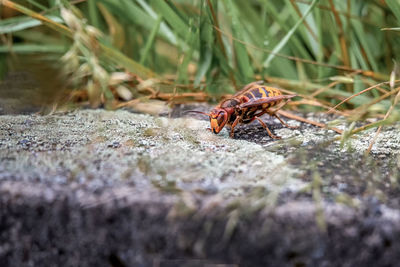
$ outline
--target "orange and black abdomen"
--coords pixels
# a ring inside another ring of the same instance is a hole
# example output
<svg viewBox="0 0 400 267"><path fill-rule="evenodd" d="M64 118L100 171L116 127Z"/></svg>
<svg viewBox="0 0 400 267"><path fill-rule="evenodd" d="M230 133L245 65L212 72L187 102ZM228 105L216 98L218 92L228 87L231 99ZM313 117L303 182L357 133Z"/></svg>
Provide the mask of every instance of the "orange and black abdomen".
<svg viewBox="0 0 400 267"><path fill-rule="evenodd" d="M272 87L258 85L245 91L241 96L244 96L249 99L245 102L257 101L256 100L279 96L283 94L277 89ZM281 101L281 100L271 102L267 103L258 105L240 110L238 115L242 116L241 123L249 123L254 120L254 117L261 115L269 108L275 105Z"/></svg>
<svg viewBox="0 0 400 267"><path fill-rule="evenodd" d="M282 95L282 93L276 88L264 86L256 86L251 89L247 91L244 95L245 96L251 101L263 98L278 96ZM281 101L274 101L274 102L263 104L263 105L258 108L260 109L266 109L275 105Z"/></svg>
<svg viewBox="0 0 400 267"><path fill-rule="evenodd" d="M278 96L282 94L278 89L272 87L260 86L255 86L244 94L245 96L249 98L250 101L269 97Z"/></svg>

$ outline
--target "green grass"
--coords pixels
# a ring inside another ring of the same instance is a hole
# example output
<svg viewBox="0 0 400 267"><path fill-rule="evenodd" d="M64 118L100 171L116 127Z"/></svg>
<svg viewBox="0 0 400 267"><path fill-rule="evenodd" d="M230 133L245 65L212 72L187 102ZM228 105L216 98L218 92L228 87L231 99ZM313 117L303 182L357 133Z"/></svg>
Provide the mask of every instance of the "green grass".
<svg viewBox="0 0 400 267"><path fill-rule="evenodd" d="M398 81L399 72L395 65L400 54L400 3L396 0L298 0L268 1L200 0L194 1L172 0L111 0L61 1L62 5L55 1L32 0L26 1L3 1L2 9L17 10L14 16L3 18L0 22L0 59L0 78L10 69L9 59L16 55L53 55L64 60L54 62L62 71L67 79L74 79L69 85L70 89L86 89L93 108L103 102L114 103L121 100L110 85L112 72L126 72L132 75L130 79L120 81L120 85L131 90L134 98L159 98L166 100L185 92L189 100L218 100L221 95L233 93L249 82L260 79L304 97L291 106L305 111L326 110L348 97L376 84L390 80L391 75ZM396 82L383 84L364 93L339 106L346 114L359 119L370 116L383 118L393 104L394 94L387 94L399 87ZM147 90L138 89L138 85L149 79L155 79ZM310 101L323 104L325 108L310 105ZM357 110L357 114L352 114L352 110ZM162 98L158 92L164 93Z"/></svg>

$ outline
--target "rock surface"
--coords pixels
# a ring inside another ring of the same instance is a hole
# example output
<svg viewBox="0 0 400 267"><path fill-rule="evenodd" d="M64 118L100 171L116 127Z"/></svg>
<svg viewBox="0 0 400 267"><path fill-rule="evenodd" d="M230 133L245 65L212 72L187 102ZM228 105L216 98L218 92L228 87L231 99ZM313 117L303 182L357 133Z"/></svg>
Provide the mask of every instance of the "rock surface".
<svg viewBox="0 0 400 267"><path fill-rule="evenodd" d="M234 139L230 138L227 130L215 135L206 130L209 122L191 117L179 117L182 111L178 109L172 114L180 118L155 117L122 111L84 110L44 116L32 115L0 115L0 266L7 266L78 266L213 266L217 264L232 264L226 266L314 266L363 265L386 266L395 265L400 257L400 194L399 190L400 146L399 124L384 128L373 148L370 157L363 154L375 134L373 129L351 138L342 146L334 139L337 135L333 132L290 120L287 124L301 126L295 130L284 128L276 121L263 117L274 133L281 136L281 140L271 140L262 127L255 123L238 127ZM337 121L337 127L344 129L346 124L343 120L322 115L309 114L310 119L323 122Z"/></svg>

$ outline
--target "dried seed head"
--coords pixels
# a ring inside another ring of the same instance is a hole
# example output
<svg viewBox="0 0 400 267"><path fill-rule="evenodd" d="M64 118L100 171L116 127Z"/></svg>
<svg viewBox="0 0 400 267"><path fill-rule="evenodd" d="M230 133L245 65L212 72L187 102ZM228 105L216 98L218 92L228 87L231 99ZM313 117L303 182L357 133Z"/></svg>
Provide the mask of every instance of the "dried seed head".
<svg viewBox="0 0 400 267"><path fill-rule="evenodd" d="M132 81L133 77L128 73L124 72L113 72L110 77L109 84L111 85L115 85L119 84L123 82L130 81Z"/></svg>
<svg viewBox="0 0 400 267"><path fill-rule="evenodd" d="M83 32L81 31L79 31L74 34L74 42L80 44L82 44L90 49L92 48L91 43L91 38Z"/></svg>
<svg viewBox="0 0 400 267"><path fill-rule="evenodd" d="M93 78L98 81L104 87L108 86L109 76L107 72L104 68L97 64L94 64L93 67Z"/></svg>
<svg viewBox="0 0 400 267"><path fill-rule="evenodd" d="M399 74L399 67L396 61L393 58L393 62L394 64L393 69L390 76L389 84L391 89L394 89L395 88L395 84L396 76L400 75Z"/></svg>
<svg viewBox="0 0 400 267"><path fill-rule="evenodd" d="M101 37L103 35L101 31L94 27L90 25L87 25L85 28L86 31L89 36L96 38Z"/></svg>
<svg viewBox="0 0 400 267"><path fill-rule="evenodd" d="M81 28L81 23L79 19L69 10L63 7L61 9L61 15L66 24L74 31L80 31L82 27Z"/></svg>
<svg viewBox="0 0 400 267"><path fill-rule="evenodd" d="M140 83L137 87L139 91L144 89L148 87L151 87L158 82L157 81L156 79L148 79Z"/></svg>
<svg viewBox="0 0 400 267"><path fill-rule="evenodd" d="M330 77L329 80L334 81L338 81L338 82L351 84L354 83L354 79L352 77L344 76L332 76L334 77Z"/></svg>
<svg viewBox="0 0 400 267"><path fill-rule="evenodd" d="M76 49L72 48L69 51L63 55L60 60L64 63L64 68L68 73L73 72L79 67L79 57L78 57Z"/></svg>
<svg viewBox="0 0 400 267"><path fill-rule="evenodd" d="M88 63L83 63L78 69L76 73L77 78L79 78L79 79L83 77L88 76L91 74L90 69L90 67Z"/></svg>
<svg viewBox="0 0 400 267"><path fill-rule="evenodd" d="M90 104L92 108L97 108L101 103L101 90L98 83L97 83L90 79L87 84L87 88L89 100Z"/></svg>
<svg viewBox="0 0 400 267"><path fill-rule="evenodd" d="M121 98L126 101L128 101L132 99L133 97L133 95L131 91L126 87L122 85L119 85L116 89L116 91Z"/></svg>
<svg viewBox="0 0 400 267"><path fill-rule="evenodd" d="M395 86L396 72L394 70L391 72L390 78L390 82L389 82L391 90L392 88L393 90Z"/></svg>
<svg viewBox="0 0 400 267"><path fill-rule="evenodd" d="M75 49L71 48L73 49L68 50L61 58L61 59L63 62L67 62L71 60L72 58L77 57L77 55Z"/></svg>

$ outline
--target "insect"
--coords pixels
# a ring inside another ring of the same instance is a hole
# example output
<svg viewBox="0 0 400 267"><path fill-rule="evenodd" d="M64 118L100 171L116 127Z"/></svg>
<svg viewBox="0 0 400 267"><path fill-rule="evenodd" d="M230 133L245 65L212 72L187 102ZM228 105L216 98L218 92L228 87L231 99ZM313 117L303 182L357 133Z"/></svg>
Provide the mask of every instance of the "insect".
<svg viewBox="0 0 400 267"><path fill-rule="evenodd" d="M262 85L263 81L257 81L244 86L242 90L238 92L230 98L224 100L209 113L191 110L187 112L199 113L209 116L210 120L211 131L217 135L226 125L231 126L230 137L234 138L234 128L239 124L246 124L251 122L257 120L267 132L270 137L274 139L280 139L280 137L273 134L268 127L259 117L266 113L276 118L285 126L289 128L297 128L292 126L287 125L276 113L283 105L272 111L270 108L279 104L285 99L289 99L297 95L282 95L279 89Z"/></svg>

